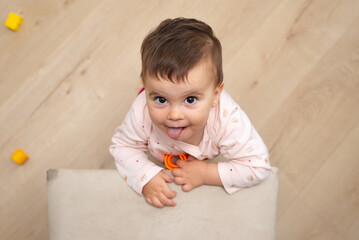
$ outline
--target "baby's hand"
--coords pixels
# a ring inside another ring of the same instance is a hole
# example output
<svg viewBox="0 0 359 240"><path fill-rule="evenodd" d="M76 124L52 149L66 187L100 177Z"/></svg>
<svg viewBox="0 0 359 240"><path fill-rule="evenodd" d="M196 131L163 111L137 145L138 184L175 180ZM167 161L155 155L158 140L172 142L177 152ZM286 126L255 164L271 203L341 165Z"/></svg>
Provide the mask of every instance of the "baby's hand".
<svg viewBox="0 0 359 240"><path fill-rule="evenodd" d="M176 192L171 190L168 185L167 183L172 183L173 181L171 177L167 174L163 172L160 172L152 178L143 188L142 192L146 200L149 204L159 208L161 208L165 206L176 206L176 204L172 199L176 196Z"/></svg>
<svg viewBox="0 0 359 240"><path fill-rule="evenodd" d="M182 190L186 192L191 191L191 190L204 184L205 183L205 179L207 163L203 161L197 160L190 160L189 162L181 161L183 160L178 160L176 164L181 168L176 168L172 170L172 173L175 178L174 179L176 184L181 185L182 185Z"/></svg>

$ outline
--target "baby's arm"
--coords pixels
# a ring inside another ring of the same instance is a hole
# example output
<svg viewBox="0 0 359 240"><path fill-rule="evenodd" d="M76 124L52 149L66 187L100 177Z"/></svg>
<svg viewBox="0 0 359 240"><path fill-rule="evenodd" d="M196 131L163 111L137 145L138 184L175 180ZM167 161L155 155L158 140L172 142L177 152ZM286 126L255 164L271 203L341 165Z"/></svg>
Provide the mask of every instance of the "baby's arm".
<svg viewBox="0 0 359 240"><path fill-rule="evenodd" d="M153 178L159 174L163 169L150 161L145 153L148 149L147 143L149 134L150 134L151 124L145 110L145 98L144 93L138 96L134 102L130 110L127 114L122 124L116 129L116 133L112 138L112 144L110 147L110 152L115 159L116 166L120 174L129 186L139 194L142 195L144 186L148 184Z"/></svg>
<svg viewBox="0 0 359 240"><path fill-rule="evenodd" d="M113 138L114 143L111 147L111 152L115 158L116 166L121 176L125 179L126 183L132 187L137 193L143 195L148 203L156 207L173 206L177 205L172 199L176 196L176 192L171 191L167 183L173 182L170 176L163 172L162 169L149 160L143 150L135 148L140 146L140 144L132 147L126 146L120 139L117 133Z"/></svg>
<svg viewBox="0 0 359 240"><path fill-rule="evenodd" d="M219 129L217 136L219 136L218 146L222 155L230 161L224 162L218 162L218 170L221 180L226 191L231 194L243 188L250 187L263 182L269 175L271 171L271 167L269 163L269 156L268 151L264 143L247 116L238 106L234 105L231 110L229 107L226 114L222 114L227 110L222 108L221 120L220 118L221 127L217 128Z"/></svg>

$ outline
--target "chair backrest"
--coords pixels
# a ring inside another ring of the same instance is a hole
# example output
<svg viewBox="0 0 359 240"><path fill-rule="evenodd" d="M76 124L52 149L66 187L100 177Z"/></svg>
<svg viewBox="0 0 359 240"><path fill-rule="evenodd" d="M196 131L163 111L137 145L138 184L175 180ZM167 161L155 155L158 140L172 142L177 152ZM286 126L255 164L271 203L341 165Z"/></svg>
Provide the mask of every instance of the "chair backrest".
<svg viewBox="0 0 359 240"><path fill-rule="evenodd" d="M186 193L181 190L180 186L170 184L171 188L177 192L176 200L177 206L158 209L147 204L144 199L127 186L116 170L48 170L48 195L50 240L87 239L182 239L274 239L278 183L277 174L277 169L273 168L271 176L262 184L243 190L229 196L222 187L203 186Z"/></svg>

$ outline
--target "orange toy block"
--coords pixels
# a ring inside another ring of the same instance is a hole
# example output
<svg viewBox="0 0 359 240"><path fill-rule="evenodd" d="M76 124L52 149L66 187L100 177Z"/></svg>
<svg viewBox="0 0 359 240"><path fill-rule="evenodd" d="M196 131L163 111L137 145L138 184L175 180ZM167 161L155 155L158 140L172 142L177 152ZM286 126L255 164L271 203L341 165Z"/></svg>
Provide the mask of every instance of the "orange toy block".
<svg viewBox="0 0 359 240"><path fill-rule="evenodd" d="M23 151L21 149L17 149L11 156L12 160L16 163L20 165L24 164L27 160L28 159L28 155Z"/></svg>

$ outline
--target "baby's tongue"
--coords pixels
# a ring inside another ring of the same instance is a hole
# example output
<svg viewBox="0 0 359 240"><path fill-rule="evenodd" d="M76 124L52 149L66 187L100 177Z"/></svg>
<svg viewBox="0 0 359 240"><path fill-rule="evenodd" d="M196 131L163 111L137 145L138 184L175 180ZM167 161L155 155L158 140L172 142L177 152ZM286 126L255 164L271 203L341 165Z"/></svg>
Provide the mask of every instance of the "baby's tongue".
<svg viewBox="0 0 359 240"><path fill-rule="evenodd" d="M168 136L174 139L178 138L180 135L183 129L184 128L168 128Z"/></svg>

